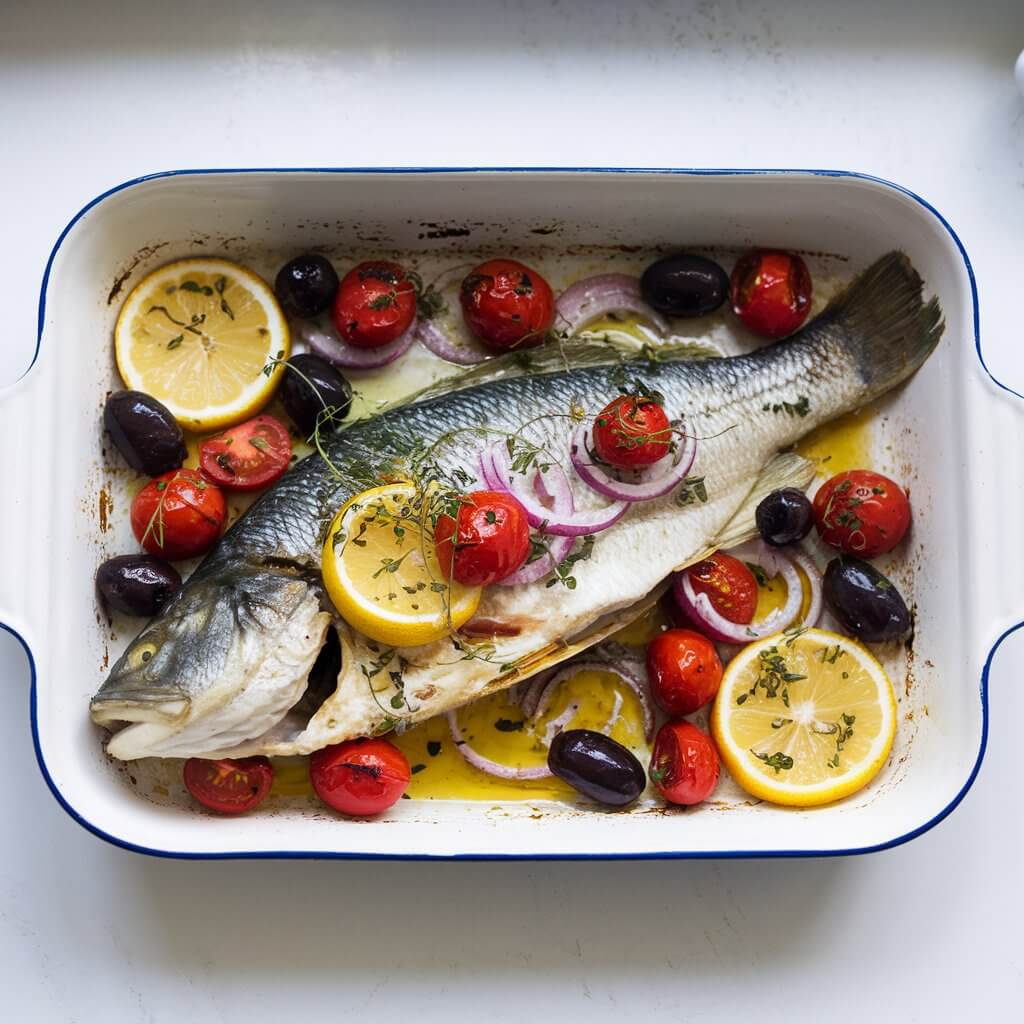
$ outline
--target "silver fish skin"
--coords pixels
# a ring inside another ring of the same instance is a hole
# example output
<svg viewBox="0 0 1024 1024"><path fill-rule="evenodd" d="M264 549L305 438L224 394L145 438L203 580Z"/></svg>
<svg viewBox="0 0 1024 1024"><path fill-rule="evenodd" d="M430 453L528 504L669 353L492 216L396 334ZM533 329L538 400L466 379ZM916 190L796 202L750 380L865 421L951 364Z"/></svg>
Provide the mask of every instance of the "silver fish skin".
<svg viewBox="0 0 1024 1024"><path fill-rule="evenodd" d="M562 598L563 628L577 631L638 599L629 587L652 584L708 547L745 500L765 462L814 428L887 392L915 372L936 346L944 329L937 300L923 301L921 280L903 254L890 253L869 268L816 319L790 338L743 356L702 360L609 356L609 364L503 377L497 364L480 372L499 378L406 405L341 430L326 442L326 459L312 454L259 499L227 533L178 594L126 649L90 703L93 720L102 725L131 723L113 736L107 750L120 758L303 752L382 727L375 701L352 691L352 664L328 701L331 729L306 727L291 710L303 704L306 681L332 618L320 581L320 551L327 528L341 504L369 485L368 474L408 457L411 441L423 445L450 436L438 460L446 469L473 468L485 438L513 435L530 423L530 439L552 451L567 445L569 409L581 407L591 416L635 378L663 394L667 409L700 435L696 473L705 474L711 496L706 508L678 508L669 498L637 506L598 539L594 564L580 563L580 590ZM494 671L477 667L442 673L434 650L409 649L408 659L426 697L409 720L422 720L495 687ZM515 587L492 601L501 614L515 614ZM346 647L346 660L371 657L357 636ZM623 596L602 593L609 579L622 580ZM529 636L509 649L517 656L528 648ZM692 533L675 547L662 538ZM630 563L644 560L644 572L633 572ZM451 686L434 683L451 673ZM511 374L519 360L505 360Z"/></svg>

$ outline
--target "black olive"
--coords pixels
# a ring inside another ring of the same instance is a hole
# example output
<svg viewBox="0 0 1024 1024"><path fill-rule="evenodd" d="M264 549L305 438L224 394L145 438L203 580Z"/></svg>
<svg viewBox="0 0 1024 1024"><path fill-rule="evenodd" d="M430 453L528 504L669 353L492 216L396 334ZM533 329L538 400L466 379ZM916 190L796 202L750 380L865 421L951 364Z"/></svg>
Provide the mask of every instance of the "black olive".
<svg viewBox="0 0 1024 1024"><path fill-rule="evenodd" d="M132 468L149 476L156 476L180 467L187 456L187 451L182 430L169 410L155 398L138 391L127 390L112 393L107 400L104 411L104 425L118 449Z"/></svg>
<svg viewBox="0 0 1024 1024"><path fill-rule="evenodd" d="M552 773L586 796L603 804L619 807L632 803L640 796L646 786L646 774L639 760L624 746L599 732L581 729L565 731L556 736L549 749L548 765Z"/></svg>
<svg viewBox="0 0 1024 1024"><path fill-rule="evenodd" d="M728 295L729 281L724 269L712 260L696 255L681 253L659 259L644 271L640 284L643 297L648 304L663 314L680 317L698 317L714 312L722 305Z"/></svg>
<svg viewBox="0 0 1024 1024"><path fill-rule="evenodd" d="M321 428L331 430L338 426L349 410L352 398L352 388L348 381L330 363L316 355L302 354L291 357L287 364L281 387L281 398L286 410L303 434L307 436L312 434L320 417ZM330 420L325 415L325 406L332 411Z"/></svg>
<svg viewBox="0 0 1024 1024"><path fill-rule="evenodd" d="M180 589L182 581L176 569L161 559L150 555L126 555L113 558L101 564L96 575L97 591L108 608L130 615L149 617L154 616Z"/></svg>
<svg viewBox="0 0 1024 1024"><path fill-rule="evenodd" d="M756 508L756 526L765 543L776 546L783 546L800 541L809 533L813 524L813 509L810 501L804 492L794 488L786 488L769 493Z"/></svg>
<svg viewBox="0 0 1024 1024"><path fill-rule="evenodd" d="M873 566L859 559L849 556L839 556L830 562L825 572L823 593L830 609L843 628L864 641L875 643L904 639L911 629L911 617L903 598L893 583Z"/></svg>
<svg viewBox="0 0 1024 1024"><path fill-rule="evenodd" d="M276 276L274 288L277 298L286 312L302 318L312 318L326 310L334 300L339 284L339 279L331 263L322 256L309 253L291 260L282 267Z"/></svg>

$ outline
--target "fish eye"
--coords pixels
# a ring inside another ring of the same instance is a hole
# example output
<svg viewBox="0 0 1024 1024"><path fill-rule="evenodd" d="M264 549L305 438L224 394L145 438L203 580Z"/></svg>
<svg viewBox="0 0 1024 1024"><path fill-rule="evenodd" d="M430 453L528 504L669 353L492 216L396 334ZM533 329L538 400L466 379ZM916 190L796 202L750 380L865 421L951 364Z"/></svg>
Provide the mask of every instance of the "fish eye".
<svg viewBox="0 0 1024 1024"><path fill-rule="evenodd" d="M158 644L151 642L147 642L135 648L131 653L129 658L130 668L137 669L149 662L159 649Z"/></svg>

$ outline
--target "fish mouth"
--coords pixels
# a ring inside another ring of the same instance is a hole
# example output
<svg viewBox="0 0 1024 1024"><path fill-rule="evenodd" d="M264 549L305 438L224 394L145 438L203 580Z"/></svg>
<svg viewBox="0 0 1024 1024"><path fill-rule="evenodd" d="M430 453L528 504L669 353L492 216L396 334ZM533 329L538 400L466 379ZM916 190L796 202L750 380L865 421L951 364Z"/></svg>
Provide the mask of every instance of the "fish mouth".
<svg viewBox="0 0 1024 1024"><path fill-rule="evenodd" d="M141 689L133 688L122 693L112 692L95 696L90 703L90 716L97 725L110 725L116 723L153 723L165 725L174 725L184 720L189 712L192 701L182 693L168 693L167 688Z"/></svg>

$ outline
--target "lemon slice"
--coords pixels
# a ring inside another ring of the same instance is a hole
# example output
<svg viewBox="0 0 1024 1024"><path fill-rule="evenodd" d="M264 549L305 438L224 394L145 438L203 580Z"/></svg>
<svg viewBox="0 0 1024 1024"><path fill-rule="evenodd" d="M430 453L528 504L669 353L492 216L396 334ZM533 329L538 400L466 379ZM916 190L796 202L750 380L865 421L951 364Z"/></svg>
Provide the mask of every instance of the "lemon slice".
<svg viewBox="0 0 1024 1024"><path fill-rule="evenodd" d="M465 624L476 611L482 589L444 580L433 543L422 535L414 507L416 492L410 483L396 483L368 490L354 497L340 509L328 532L322 555L323 579L329 595L341 616L355 629L374 640L395 647L414 646L433 642Z"/></svg>
<svg viewBox="0 0 1024 1024"><path fill-rule="evenodd" d="M232 261L212 259L182 259L151 272L135 287L124 302L115 327L115 351L119 371L127 386L147 393L161 401L187 430L207 431L235 424L255 414L270 398L284 369L276 364L268 376L264 371L270 359L286 360L290 351L290 335L286 320L270 287L257 275Z"/></svg>
<svg viewBox="0 0 1024 1024"><path fill-rule="evenodd" d="M892 683L874 656L857 641L825 630L787 631L744 647L727 668L712 711L711 728L723 761L737 782L752 795L775 803L796 806L811 806L835 801L862 788L876 775L889 756L895 732L896 706Z"/></svg>

